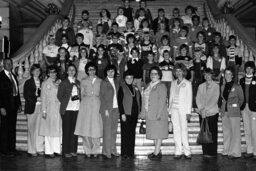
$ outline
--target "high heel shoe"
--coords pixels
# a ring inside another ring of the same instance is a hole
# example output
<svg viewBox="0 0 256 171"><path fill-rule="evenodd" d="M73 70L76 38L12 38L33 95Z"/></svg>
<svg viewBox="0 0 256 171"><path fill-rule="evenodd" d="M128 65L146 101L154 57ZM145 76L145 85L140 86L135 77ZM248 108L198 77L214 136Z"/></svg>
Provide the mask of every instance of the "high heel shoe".
<svg viewBox="0 0 256 171"><path fill-rule="evenodd" d="M152 160L160 160L162 158L162 154L161 151L156 155L153 153L152 153L149 155L148 156L149 159Z"/></svg>

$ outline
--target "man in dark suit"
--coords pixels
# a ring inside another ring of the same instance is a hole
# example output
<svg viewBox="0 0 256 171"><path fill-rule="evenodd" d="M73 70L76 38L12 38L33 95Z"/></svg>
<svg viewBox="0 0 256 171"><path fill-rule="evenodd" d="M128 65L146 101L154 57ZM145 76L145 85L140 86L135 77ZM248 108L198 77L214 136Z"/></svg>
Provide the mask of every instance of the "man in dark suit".
<svg viewBox="0 0 256 171"><path fill-rule="evenodd" d="M16 130L17 112L21 112L21 104L18 86L18 82L16 76L12 73L13 63L11 59L4 59L4 70L0 72L0 111L1 115L0 116L1 120L0 131L0 152L4 155L8 155L8 156L17 154L16 153L15 147L16 141Z"/></svg>

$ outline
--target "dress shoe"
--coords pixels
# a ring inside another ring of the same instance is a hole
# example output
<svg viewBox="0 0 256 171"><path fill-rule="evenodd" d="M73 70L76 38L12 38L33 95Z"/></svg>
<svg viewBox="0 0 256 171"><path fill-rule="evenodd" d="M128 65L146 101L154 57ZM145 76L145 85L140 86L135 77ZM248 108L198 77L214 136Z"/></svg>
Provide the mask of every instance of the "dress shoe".
<svg viewBox="0 0 256 171"><path fill-rule="evenodd" d="M67 158L71 158L73 156L70 154L65 154L64 157Z"/></svg>
<svg viewBox="0 0 256 171"><path fill-rule="evenodd" d="M94 158L98 158L98 154L94 154L93 156Z"/></svg>
<svg viewBox="0 0 256 171"><path fill-rule="evenodd" d="M36 153L29 153L27 154L31 157L37 157L39 155Z"/></svg>
<svg viewBox="0 0 256 171"><path fill-rule="evenodd" d="M152 160L159 160L163 157L162 156L161 152L160 152L156 155L153 153L148 156L149 159Z"/></svg>
<svg viewBox="0 0 256 171"><path fill-rule="evenodd" d="M111 159L113 157L106 155L103 154L102 157L103 155L103 159Z"/></svg>
<svg viewBox="0 0 256 171"><path fill-rule="evenodd" d="M75 153L69 153L73 156L71 157L77 157L77 154Z"/></svg>
<svg viewBox="0 0 256 171"><path fill-rule="evenodd" d="M112 152L111 157L119 157L119 154L115 153L117 154L113 154Z"/></svg>
<svg viewBox="0 0 256 171"><path fill-rule="evenodd" d="M187 159L191 160L192 159L191 155L184 155L184 158Z"/></svg>
<svg viewBox="0 0 256 171"><path fill-rule="evenodd" d="M241 157L229 156L228 155L228 159L235 160L235 159L239 159Z"/></svg>
<svg viewBox="0 0 256 171"><path fill-rule="evenodd" d="M122 155L122 159L128 159L130 157L127 155Z"/></svg>
<svg viewBox="0 0 256 171"><path fill-rule="evenodd" d="M182 155L174 155L174 159L176 159L177 160L182 158Z"/></svg>
<svg viewBox="0 0 256 171"><path fill-rule="evenodd" d="M38 155L44 155L44 152L42 150L41 152L37 152Z"/></svg>
<svg viewBox="0 0 256 171"><path fill-rule="evenodd" d="M54 156L59 157L62 155L59 153L54 153Z"/></svg>
<svg viewBox="0 0 256 171"><path fill-rule="evenodd" d="M45 158L54 158L56 156L53 154L47 154L46 153Z"/></svg>
<svg viewBox="0 0 256 171"><path fill-rule="evenodd" d="M253 157L253 153L246 153L242 156L247 159L248 159Z"/></svg>

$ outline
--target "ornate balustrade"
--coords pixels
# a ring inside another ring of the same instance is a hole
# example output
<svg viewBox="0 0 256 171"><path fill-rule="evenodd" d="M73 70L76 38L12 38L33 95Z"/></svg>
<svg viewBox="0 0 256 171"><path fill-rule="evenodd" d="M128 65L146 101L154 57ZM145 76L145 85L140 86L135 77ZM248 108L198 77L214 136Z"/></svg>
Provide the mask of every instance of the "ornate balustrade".
<svg viewBox="0 0 256 171"><path fill-rule="evenodd" d="M256 55L256 41L248 34L246 30L235 17L231 14L222 14L218 8L217 7L216 2L215 2L211 0L206 0L205 7L205 14L209 19L210 23L217 31L221 33L227 41L230 35L235 35L237 38L237 46L239 46L243 57L243 62L250 61L256 61L255 59Z"/></svg>
<svg viewBox="0 0 256 171"><path fill-rule="evenodd" d="M73 0L65 0L65 1L62 8L60 13L57 15L49 15L39 27L35 32L31 38L26 42L24 44L12 57L14 66L14 70L18 75L19 80L21 84L20 83L21 87L23 83L28 77L29 79L30 73L29 75L30 66L34 64L38 64L43 65L44 61L43 60L43 56L42 52L44 48L47 44L48 39L48 35L55 34L60 27L62 27L61 20L62 17L68 15L72 22L74 21L75 13L75 8L73 2Z"/></svg>

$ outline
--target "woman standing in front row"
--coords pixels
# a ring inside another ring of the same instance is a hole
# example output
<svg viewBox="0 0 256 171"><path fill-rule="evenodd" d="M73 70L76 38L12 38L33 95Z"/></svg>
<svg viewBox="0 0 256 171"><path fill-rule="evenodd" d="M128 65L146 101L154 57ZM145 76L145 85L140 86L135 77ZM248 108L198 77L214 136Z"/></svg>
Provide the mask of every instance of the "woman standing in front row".
<svg viewBox="0 0 256 171"><path fill-rule="evenodd" d="M74 134L76 123L80 102L80 83L76 78L77 69L76 69L75 65L72 64L67 67L67 70L68 78L61 82L59 86L57 96L60 102L60 112L62 119L62 129L63 133L62 140L62 155L67 158L74 157L76 157L78 141L78 137Z"/></svg>
<svg viewBox="0 0 256 171"><path fill-rule="evenodd" d="M41 97L40 99L41 91L41 81L39 77L41 72L40 67L41 66L37 64L33 64L35 65L32 65L30 70L31 78L25 82L24 87L24 91L25 107L25 114L27 115L28 133L28 144L27 142L28 148L28 154L32 155L33 156L37 156L37 154L43 154L44 152L44 144L43 146L44 141L44 137L39 135L39 131L40 119L42 117L41 102Z"/></svg>
<svg viewBox="0 0 256 171"><path fill-rule="evenodd" d="M168 138L168 122L167 99L167 89L165 85L166 84L161 83L162 72L161 71L158 67L152 67L150 70L150 77L151 81L147 86L145 89L143 96L142 107L141 118L146 119L146 138L154 140L155 147L154 152L148 155L148 158L152 160L157 160L161 159L162 156L161 149L162 140Z"/></svg>
<svg viewBox="0 0 256 171"><path fill-rule="evenodd" d="M81 103L76 124L75 134L83 137L83 143L84 151L87 157L97 157L100 152L100 137L102 137L102 120L101 116L99 112L100 106L100 100L99 95L100 91L100 87L102 80L96 76L97 70L97 68L95 64L91 62L90 62L86 64L85 69L85 73L89 76L81 81L81 96L82 100Z"/></svg>
<svg viewBox="0 0 256 171"><path fill-rule="evenodd" d="M233 81L235 77L233 68L228 68L226 69L224 74L225 82L222 86L221 89L222 104L221 109L222 120L223 134L223 151L222 155L225 156L229 156L229 158L237 158L241 157L241 143L240 122L241 113L240 108L244 101L244 97L242 87Z"/></svg>
<svg viewBox="0 0 256 171"><path fill-rule="evenodd" d="M174 158L179 160L182 156L182 151L183 151L186 159L191 159L191 153L188 140L188 133L187 118L190 113L191 115L192 101L192 87L191 82L185 79L187 74L187 70L185 65L181 63L177 63L174 68L174 72L177 79L176 80L172 82L170 93L169 106L169 111L173 125L173 131L175 146L175 154Z"/></svg>
<svg viewBox="0 0 256 171"><path fill-rule="evenodd" d="M202 124L202 119L207 119L207 120L209 127L209 131L210 131L212 135L213 143L209 143L205 144L202 145L203 155L205 158L209 158L216 157L217 155L217 148L218 122L218 116L219 110L218 106L219 92L219 85L213 81L212 76L213 78L213 72L210 68L206 68L204 72L204 77L206 81L204 83L200 84L198 89L196 98L196 102L198 109L200 121L200 124Z"/></svg>
<svg viewBox="0 0 256 171"><path fill-rule="evenodd" d="M138 114L140 113L141 103L141 98L140 93L137 87L133 85L133 82L134 78L133 74L128 71L126 71L123 76L125 83L120 86L118 93L118 102L119 110L121 118L120 120L121 124L121 156L125 158L129 158L134 156L135 138L135 132L137 124Z"/></svg>
<svg viewBox="0 0 256 171"><path fill-rule="evenodd" d="M119 115L117 96L117 94L119 87L119 82L116 78L117 70L115 66L113 65L108 65L105 69L105 73L106 77L104 81L102 81L100 88L100 99L101 103L100 108L100 112L102 117L103 125L103 147L102 152L104 159L109 159L113 157L117 157L118 156L116 146L116 142L117 130Z"/></svg>
<svg viewBox="0 0 256 171"><path fill-rule="evenodd" d="M52 65L48 66L47 71L48 79L43 82L42 85L41 97L42 103L42 107L43 117L40 122L40 124L39 135L44 136L45 136L45 153L46 157L50 157L52 158L56 155L54 154L60 155L61 151L61 138L62 134L61 125L61 117L59 111L60 107L60 103L57 97L58 85L59 87L60 80L58 80L57 76L57 72L56 68Z"/></svg>

